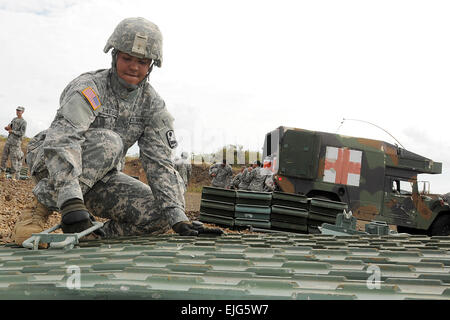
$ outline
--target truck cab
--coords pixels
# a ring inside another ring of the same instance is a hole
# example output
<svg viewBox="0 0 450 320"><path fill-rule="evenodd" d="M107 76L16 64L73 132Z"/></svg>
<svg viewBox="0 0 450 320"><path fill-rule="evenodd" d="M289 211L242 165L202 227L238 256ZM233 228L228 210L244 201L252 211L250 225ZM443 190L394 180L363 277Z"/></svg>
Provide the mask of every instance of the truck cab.
<svg viewBox="0 0 450 320"><path fill-rule="evenodd" d="M397 225L399 232L422 233L433 235L449 235L450 223L450 208L440 195L433 195L419 190L417 178L420 173L437 174L442 173L442 164L383 141L287 127L282 126L266 134L263 151L264 158L271 161L270 167L274 174L274 178L278 189L284 192L301 194L311 197L318 197L347 203L349 208L358 219L370 221L375 219L385 221L389 224Z"/></svg>

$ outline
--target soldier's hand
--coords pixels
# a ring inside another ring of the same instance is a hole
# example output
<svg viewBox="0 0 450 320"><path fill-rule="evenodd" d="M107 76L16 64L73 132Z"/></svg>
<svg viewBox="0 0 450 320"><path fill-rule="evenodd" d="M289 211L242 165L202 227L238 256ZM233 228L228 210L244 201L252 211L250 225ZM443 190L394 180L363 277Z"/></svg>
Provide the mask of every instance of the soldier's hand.
<svg viewBox="0 0 450 320"><path fill-rule="evenodd" d="M93 222L95 222L95 218L90 214L85 206L83 201L77 198L68 200L64 203L61 209L62 218L61 219L61 227L64 233L78 233L83 231L93 226ZM102 237L106 236L101 228L94 231L94 233Z"/></svg>
<svg viewBox="0 0 450 320"><path fill-rule="evenodd" d="M223 235L223 231L219 228L208 228L204 227L202 223L198 221L194 221L191 223L187 221L182 221L177 223L176 223L172 228L176 233L182 236L197 236L201 234Z"/></svg>
<svg viewBox="0 0 450 320"><path fill-rule="evenodd" d="M61 218L61 227L64 233L78 233L85 230L89 228L93 225L88 211L84 204L82 200L74 198L67 201L62 205L61 210L62 217Z"/></svg>

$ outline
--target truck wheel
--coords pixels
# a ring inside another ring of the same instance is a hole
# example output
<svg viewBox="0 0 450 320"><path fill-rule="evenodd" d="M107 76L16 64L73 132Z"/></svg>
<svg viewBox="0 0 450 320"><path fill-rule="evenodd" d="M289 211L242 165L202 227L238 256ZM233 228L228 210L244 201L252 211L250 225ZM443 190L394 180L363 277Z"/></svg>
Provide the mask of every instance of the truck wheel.
<svg viewBox="0 0 450 320"><path fill-rule="evenodd" d="M437 217L437 218L433 223L431 227L431 236L445 236L450 235L450 214L445 214Z"/></svg>

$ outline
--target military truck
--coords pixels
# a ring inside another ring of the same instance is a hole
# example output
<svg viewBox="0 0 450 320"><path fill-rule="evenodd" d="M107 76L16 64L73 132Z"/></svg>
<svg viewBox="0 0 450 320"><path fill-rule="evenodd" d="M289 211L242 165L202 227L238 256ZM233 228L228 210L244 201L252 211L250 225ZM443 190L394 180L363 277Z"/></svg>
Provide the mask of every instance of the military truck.
<svg viewBox="0 0 450 320"><path fill-rule="evenodd" d="M354 216L361 220L369 221L373 220L384 221L389 224L396 225L399 232L433 235L450 235L450 206L440 195L430 193L429 182L419 182L417 178L418 174L440 174L442 170L442 163L436 162L392 144L382 141L280 126L280 127L266 134L262 156L267 160L265 166L271 168L277 189L284 192L302 194L310 197L323 198L347 203Z"/></svg>

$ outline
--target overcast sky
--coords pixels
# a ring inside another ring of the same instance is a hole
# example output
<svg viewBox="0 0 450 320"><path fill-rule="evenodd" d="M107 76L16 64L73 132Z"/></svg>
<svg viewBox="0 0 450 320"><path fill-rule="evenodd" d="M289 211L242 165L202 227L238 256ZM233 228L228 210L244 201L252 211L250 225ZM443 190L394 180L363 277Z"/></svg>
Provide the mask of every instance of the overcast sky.
<svg viewBox="0 0 450 320"><path fill-rule="evenodd" d="M31 137L49 126L59 105L60 94L68 82L83 72L111 67L111 55L102 53L106 41L117 24L126 17L142 16L159 25L164 37L164 61L161 69L155 68L151 75L151 83L163 98L175 119L176 133L181 146L176 151L211 152L228 143L241 145L252 150L260 150L266 133L281 125L383 140L392 143L397 142L382 130L366 123L348 120L341 124L343 118L367 121L382 127L398 140L406 149L443 163L443 175L422 176L431 182L431 191L443 193L450 191L450 116L450 1L378 0L332 1L196 0L173 1L167 0L0 0L0 127L5 126L15 115L15 108L20 104L26 108L24 116L28 123L27 136Z"/></svg>

